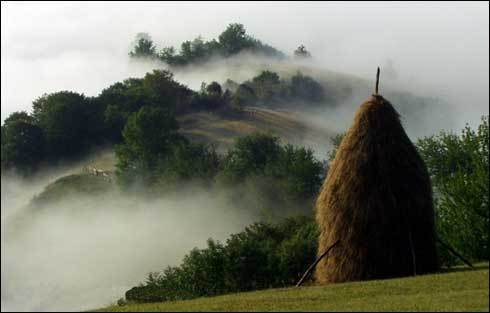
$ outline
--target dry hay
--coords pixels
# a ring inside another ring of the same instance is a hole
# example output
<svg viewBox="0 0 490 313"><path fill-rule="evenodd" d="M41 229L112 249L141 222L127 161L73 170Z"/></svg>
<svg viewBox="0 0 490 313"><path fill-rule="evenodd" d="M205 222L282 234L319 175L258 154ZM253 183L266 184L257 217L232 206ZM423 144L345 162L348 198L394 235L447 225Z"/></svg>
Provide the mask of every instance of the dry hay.
<svg viewBox="0 0 490 313"><path fill-rule="evenodd" d="M435 271L438 267L435 243L434 215L431 184L426 166L402 127L398 114L391 104L381 96L375 95L363 103L356 114L353 124L344 137L332 162L316 203L316 219L320 229L318 255L322 254L327 248L339 240L338 244L317 266L315 274L316 281L323 284L337 282L407 276Z"/></svg>

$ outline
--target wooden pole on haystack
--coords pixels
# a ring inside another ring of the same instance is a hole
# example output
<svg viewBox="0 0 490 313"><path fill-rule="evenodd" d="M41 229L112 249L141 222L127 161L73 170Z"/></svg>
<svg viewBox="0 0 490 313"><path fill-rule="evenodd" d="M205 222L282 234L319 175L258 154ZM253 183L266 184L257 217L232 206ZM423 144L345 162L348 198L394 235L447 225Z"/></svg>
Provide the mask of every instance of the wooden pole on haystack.
<svg viewBox="0 0 490 313"><path fill-rule="evenodd" d="M379 79L380 73L380 69L378 66L377 69L376 80L375 91L375 95L378 95Z"/></svg>
<svg viewBox="0 0 490 313"><path fill-rule="evenodd" d="M310 265L310 266L305 272L301 278L296 285L296 287L298 287L302 285L302 284L314 269L319 262L326 256L331 249L339 243L339 240L338 240L333 244L321 255L316 259L314 263Z"/></svg>
<svg viewBox="0 0 490 313"><path fill-rule="evenodd" d="M474 269L473 265L453 248L449 245L444 242L439 238L437 236L436 240L445 248L449 251L455 256L461 260L471 268Z"/></svg>

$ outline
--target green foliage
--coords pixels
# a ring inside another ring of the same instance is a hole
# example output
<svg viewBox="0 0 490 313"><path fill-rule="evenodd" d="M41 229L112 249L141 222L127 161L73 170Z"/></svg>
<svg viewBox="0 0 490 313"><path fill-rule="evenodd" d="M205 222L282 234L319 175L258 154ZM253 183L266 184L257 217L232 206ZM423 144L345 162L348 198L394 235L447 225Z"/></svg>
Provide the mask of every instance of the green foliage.
<svg viewBox="0 0 490 313"><path fill-rule="evenodd" d="M304 75L299 72L293 76L288 80L281 80L277 73L266 70L249 80L237 86L239 87L234 86L235 92L232 99L232 104L236 107L243 108L244 106L253 105L270 107L270 106L287 104L291 102L298 102L307 104L316 103L327 100L327 96L322 86L311 77ZM227 83L232 86L232 80Z"/></svg>
<svg viewBox="0 0 490 313"><path fill-rule="evenodd" d="M113 142L120 142L122 139L122 131L130 114L137 112L142 106L150 106L159 107L175 113L180 113L188 111L191 108L194 92L174 80L172 73L164 70L156 70L146 74L144 78L140 79L131 78L127 79L122 82L118 82L103 90L97 99L101 106L105 108L104 115L104 120L106 127L107 137Z"/></svg>
<svg viewBox="0 0 490 313"><path fill-rule="evenodd" d="M181 265L177 267L168 267L160 273L150 273L145 284L133 288L126 292L127 301L146 302L167 301L215 295L226 293L292 285L298 280L305 269L315 259L316 251L317 232L316 225L312 218L302 217L288 218L281 223L275 225L267 223L255 223L246 228L243 232L231 235L224 245L211 239L207 243L207 249L193 249L184 259Z"/></svg>
<svg viewBox="0 0 490 313"><path fill-rule="evenodd" d="M240 85L236 82L230 79L227 79L223 85L223 89L225 90L229 90L230 92L235 93L237 90L239 86Z"/></svg>
<svg viewBox="0 0 490 313"><path fill-rule="evenodd" d="M214 81L212 83L206 86L206 91L207 93L212 95L221 96L222 94L222 89L219 83L218 83Z"/></svg>
<svg viewBox="0 0 490 313"><path fill-rule="evenodd" d="M85 151L90 147L103 142L104 136L104 120L103 113L104 107L100 106L98 102L86 97L82 94L66 91L58 92L44 95L33 102L33 111L32 116L36 125L42 129L45 137L46 147L46 152L51 159L67 158L74 157Z"/></svg>
<svg viewBox="0 0 490 313"><path fill-rule="evenodd" d="M265 70L267 71L262 71L259 75L253 78L251 86L254 91L254 93L261 102L265 103L277 101L280 96L281 86L281 82L278 74L274 72L269 71Z"/></svg>
<svg viewBox="0 0 490 313"><path fill-rule="evenodd" d="M148 34L137 34L137 43L133 51L129 53L131 57L156 57L170 65L179 66L203 63L208 61L213 57L229 57L237 54L243 51L247 51L272 57L284 58L284 54L276 49L258 40L247 34L243 25L235 23L229 25L219 36L217 40L206 41L200 36L191 41L185 41L181 44L179 54L174 47L163 47L159 53L155 53L155 48Z"/></svg>
<svg viewBox="0 0 490 313"><path fill-rule="evenodd" d="M190 180L199 180L203 182L209 182L209 180L215 176L218 171L220 159L214 148L214 147L201 144L190 143L183 140L174 145L165 159L161 160L159 166L158 171L161 176L160 183L166 185L170 182L177 183Z"/></svg>
<svg viewBox="0 0 490 313"><path fill-rule="evenodd" d="M184 112L189 109L191 100L193 93L190 89L174 80L173 75L171 72L164 70L155 70L152 72L146 74L142 81L142 90L151 105L167 108L171 111L177 113Z"/></svg>
<svg viewBox="0 0 490 313"><path fill-rule="evenodd" d="M131 57L140 58L155 58L156 56L156 48L152 40L150 35L146 33L138 33L135 39L135 43L133 49L129 54Z"/></svg>
<svg viewBox="0 0 490 313"><path fill-rule="evenodd" d="M333 161L336 155L337 150L340 145L341 142L345 135L345 133L339 133L330 138L330 140L332 147L328 154L328 160L329 162Z"/></svg>
<svg viewBox="0 0 490 313"><path fill-rule="evenodd" d="M5 125L6 124L21 121L26 123L33 124L34 122L34 118L26 112L24 111L17 111L12 113L4 120Z"/></svg>
<svg viewBox="0 0 490 313"><path fill-rule="evenodd" d="M232 97L231 104L233 108L237 111L242 111L244 107L255 104L257 99L257 97L252 87L251 87L246 84L239 84L235 92Z"/></svg>
<svg viewBox="0 0 490 313"><path fill-rule="evenodd" d="M192 109L198 111L204 110L210 112L218 112L225 113L229 111L233 110L231 103L231 96L228 90L223 93L222 89L220 84L214 81L207 85L202 83L200 92L194 95L191 105Z"/></svg>
<svg viewBox="0 0 490 313"><path fill-rule="evenodd" d="M128 121L123 131L124 142L116 147L117 167L116 172L120 181L124 186L138 181L151 183L155 182L158 176L156 171L159 161L164 158L171 150L173 145L184 140L182 136L178 134L178 125L173 115L167 110L160 108L148 106L144 106L137 112L129 116Z"/></svg>
<svg viewBox="0 0 490 313"><path fill-rule="evenodd" d="M248 175L264 173L266 165L269 163L275 162L279 157L281 148L279 142L279 138L277 137L262 133L255 133L248 136L241 137L237 139L234 145L228 152L224 158L223 169L223 176L230 181L240 181Z"/></svg>
<svg viewBox="0 0 490 313"><path fill-rule="evenodd" d="M321 162L315 159L311 150L290 145L281 146L278 137L262 133L255 133L244 137L238 138L234 145L223 158L218 180L228 184L250 184L258 189L251 191L258 197L263 196L270 200L270 205L280 203L284 205L289 201L304 200L310 200L315 196L321 185L323 168ZM250 186L244 189L250 191L255 188Z"/></svg>
<svg viewBox="0 0 490 313"><path fill-rule="evenodd" d="M34 124L34 119L25 112L15 112L5 119L4 125L1 126L1 164L2 170L7 169L12 169L22 175L28 175L32 173L44 156L44 135L41 128Z"/></svg>
<svg viewBox="0 0 490 313"><path fill-rule="evenodd" d="M236 54L242 50L246 49L251 47L251 43L248 39L246 35L246 30L242 24L234 23L236 24L230 24L225 31L222 32L219 36L219 42L222 48L223 53L228 56L231 55Z"/></svg>
<svg viewBox="0 0 490 313"><path fill-rule="evenodd" d="M324 91L322 86L312 78L308 76L303 75L299 72L291 78L291 97L307 102L319 102L325 99Z"/></svg>
<svg viewBox="0 0 490 313"><path fill-rule="evenodd" d="M279 179L279 183L288 199L306 199L313 198L318 191L321 185L323 168L322 163L315 158L312 150L301 147L295 147L289 144L280 148L280 153L277 162L269 163L265 170L265 173Z"/></svg>
<svg viewBox="0 0 490 313"><path fill-rule="evenodd" d="M432 178L436 201L436 218L439 234L443 239L465 255L475 260L488 259L489 255L488 237L489 233L489 123L488 116L484 116L476 131L466 126L459 136L453 133L442 132L436 136L427 137L418 141L417 146L426 163Z"/></svg>

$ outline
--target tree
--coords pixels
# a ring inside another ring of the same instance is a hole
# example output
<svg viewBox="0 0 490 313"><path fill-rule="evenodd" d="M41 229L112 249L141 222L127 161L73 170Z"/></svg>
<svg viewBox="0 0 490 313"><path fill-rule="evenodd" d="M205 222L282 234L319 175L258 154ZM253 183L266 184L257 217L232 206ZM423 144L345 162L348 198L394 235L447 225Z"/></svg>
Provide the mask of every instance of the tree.
<svg viewBox="0 0 490 313"><path fill-rule="evenodd" d="M207 60L208 54L207 48L206 44L201 36L196 37L191 43L192 59L194 61L202 61L200 62Z"/></svg>
<svg viewBox="0 0 490 313"><path fill-rule="evenodd" d="M175 55L175 48L173 47L164 47L157 56L163 61L170 65L174 65L178 63L178 56Z"/></svg>
<svg viewBox="0 0 490 313"><path fill-rule="evenodd" d="M304 45L300 45L294 52L295 57L298 58L310 58L311 56L310 52L307 51Z"/></svg>
<svg viewBox="0 0 490 313"><path fill-rule="evenodd" d="M260 133L255 133L247 136L238 138L235 143L232 149L229 150L224 159L223 169L223 173L225 177L234 181L242 180L244 178L249 175L256 174L263 174L267 163L272 162L278 158L281 151L281 147L279 143L279 138L268 134Z"/></svg>
<svg viewBox="0 0 490 313"><path fill-rule="evenodd" d="M339 133L330 138L330 143L331 141L332 148L328 154L328 162L329 162L333 161L336 155L337 150L341 142L345 135L345 133Z"/></svg>
<svg viewBox="0 0 490 313"><path fill-rule="evenodd" d="M123 144L116 146L117 168L116 172L122 184L125 185L135 182L139 179L144 183L152 184L156 182L158 178L158 174L157 170L160 160L165 159L171 151L173 145L185 139L178 133L178 124L173 114L168 110L156 107L144 106L138 112L131 114L123 131Z"/></svg>
<svg viewBox="0 0 490 313"><path fill-rule="evenodd" d="M99 95L97 99L101 107L104 107L104 121L106 128L106 135L109 140L113 142L120 142L122 139L122 131L130 114L139 110L142 106L150 104L148 98L143 89L143 79L130 78L132 79L127 79L122 82L118 82L104 89Z"/></svg>
<svg viewBox="0 0 490 313"><path fill-rule="evenodd" d="M468 256L476 260L484 259L489 260L489 248L488 243L489 237L489 121L488 116L484 116L481 123L475 131L467 125L459 136L453 133L442 132L436 136L432 136L421 139L417 142L417 146L425 161L432 179L436 203L436 218L439 235L458 250Z"/></svg>
<svg viewBox="0 0 490 313"><path fill-rule="evenodd" d="M185 112L190 108L193 91L174 80L173 74L171 72L164 70L155 70L152 72L146 74L142 82L142 91L148 102L151 105L167 109L172 112L177 113Z"/></svg>
<svg viewBox="0 0 490 313"><path fill-rule="evenodd" d="M302 72L296 72L298 73L291 78L291 93L292 97L308 102L321 102L324 98L324 91L322 86L316 81L312 78L308 76L300 74Z"/></svg>
<svg viewBox="0 0 490 313"><path fill-rule="evenodd" d="M271 71L265 70L258 75L252 79L252 85L256 95L259 100L267 104L277 100L280 98L281 88L281 82L278 74Z"/></svg>
<svg viewBox="0 0 490 313"><path fill-rule="evenodd" d="M240 84L237 88L235 93L234 93L231 101L231 105L235 111L242 111L244 107L254 104L254 103L257 99L257 97L254 91L254 89L247 84L243 83L245 84Z"/></svg>
<svg viewBox="0 0 490 313"><path fill-rule="evenodd" d="M243 25L238 23L232 23L234 24L229 24L225 31L222 32L219 36L219 42L224 53L227 56L235 54L246 48L251 46L250 42L246 34L246 31Z"/></svg>
<svg viewBox="0 0 490 313"><path fill-rule="evenodd" d="M206 248L202 249L195 248L186 255L179 266L169 267L158 273L150 273L145 283L126 291L126 300L138 302L156 302L189 299L198 297L265 288L290 286L298 280L305 268L314 261L317 248L318 231L313 218L299 216L285 219L279 224L275 225L267 223L255 223L246 227L244 231L231 235L225 244L208 239Z"/></svg>
<svg viewBox="0 0 490 313"><path fill-rule="evenodd" d="M156 57L156 48L152 40L150 35L146 33L139 33L136 35L134 47L132 51L128 54L132 57L141 58L152 58Z"/></svg>
<svg viewBox="0 0 490 313"><path fill-rule="evenodd" d="M5 119L5 123L1 127L1 163L2 169L12 169L23 175L28 175L34 172L39 163L44 158L44 136L41 128L33 124L33 118L25 112L15 112Z"/></svg>
<svg viewBox="0 0 490 313"><path fill-rule="evenodd" d="M315 158L312 150L301 147L295 147L292 145L288 144L282 148L277 161L267 164L265 171L266 176L267 174L280 179L280 184L288 200L311 199L317 194L322 182L322 163Z"/></svg>
<svg viewBox="0 0 490 313"><path fill-rule="evenodd" d="M46 141L46 147L49 157L56 159L75 156L89 147L103 142L104 127L104 107L93 99L85 97L83 94L67 91L58 92L44 95L33 102L33 116L35 124L42 128Z"/></svg>
<svg viewBox="0 0 490 313"><path fill-rule="evenodd" d="M213 95L220 96L222 95L222 89L220 84L215 81L214 81L207 85L206 88L206 92Z"/></svg>
<svg viewBox="0 0 490 313"><path fill-rule="evenodd" d="M254 77L252 81L257 84L279 84L280 80L279 75L276 73L271 71L265 70L258 75Z"/></svg>
<svg viewBox="0 0 490 313"><path fill-rule="evenodd" d="M10 114L4 121L5 124L12 123L12 122L21 121L27 123L33 124L34 122L34 118L24 111L18 111Z"/></svg>
<svg viewBox="0 0 490 313"><path fill-rule="evenodd" d="M172 146L171 150L166 158L159 164L160 182L166 185L170 183L178 183L193 179L209 182L216 174L218 170L220 158L213 147L202 144L197 144L182 140Z"/></svg>
<svg viewBox="0 0 490 313"><path fill-rule="evenodd" d="M214 39L206 42L200 35L191 41L188 40L183 42L180 47L180 52L178 55L173 47L167 47L162 49L158 54L158 58L170 65L179 66L195 63L203 63L209 60L214 56L229 57L246 50L255 54L261 54L270 57L277 57L282 58L286 55L280 51L246 34L245 27L241 24L236 23L228 25L226 30L221 33L218 40ZM145 54L151 54L150 52Z"/></svg>

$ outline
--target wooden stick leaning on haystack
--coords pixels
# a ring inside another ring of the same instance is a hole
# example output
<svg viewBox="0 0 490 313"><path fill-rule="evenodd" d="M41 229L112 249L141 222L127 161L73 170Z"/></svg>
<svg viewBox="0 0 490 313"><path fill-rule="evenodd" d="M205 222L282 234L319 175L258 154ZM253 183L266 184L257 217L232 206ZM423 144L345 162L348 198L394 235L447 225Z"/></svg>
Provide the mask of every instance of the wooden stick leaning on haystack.
<svg viewBox="0 0 490 313"><path fill-rule="evenodd" d="M302 276L301 278L296 285L296 287L298 287L302 285L302 284L314 269L319 262L338 244L340 240L338 240L333 244L323 253L316 259L314 263L310 265L310 266L305 272Z"/></svg>

